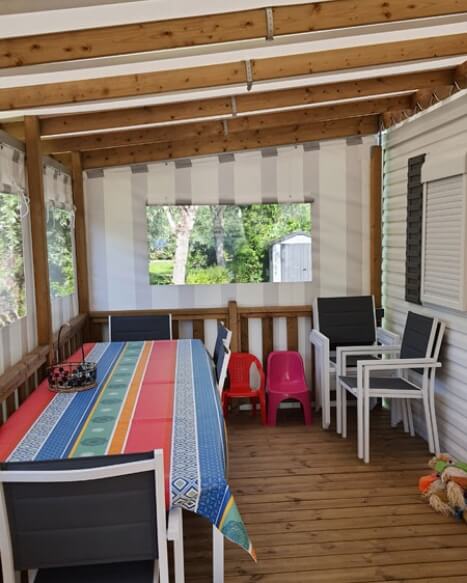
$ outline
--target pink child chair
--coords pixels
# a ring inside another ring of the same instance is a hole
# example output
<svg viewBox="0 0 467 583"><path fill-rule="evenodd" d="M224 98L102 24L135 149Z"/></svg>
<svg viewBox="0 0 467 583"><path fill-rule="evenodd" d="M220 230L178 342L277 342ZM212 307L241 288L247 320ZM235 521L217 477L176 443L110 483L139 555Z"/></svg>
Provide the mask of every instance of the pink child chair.
<svg viewBox="0 0 467 583"><path fill-rule="evenodd" d="M310 425L312 421L310 392L305 378L303 362L299 353L294 351L276 351L269 354L267 362L267 373L266 390L268 398L268 425L275 426L277 419L277 410L281 402L287 399L293 399L299 401L303 408L305 424Z"/></svg>

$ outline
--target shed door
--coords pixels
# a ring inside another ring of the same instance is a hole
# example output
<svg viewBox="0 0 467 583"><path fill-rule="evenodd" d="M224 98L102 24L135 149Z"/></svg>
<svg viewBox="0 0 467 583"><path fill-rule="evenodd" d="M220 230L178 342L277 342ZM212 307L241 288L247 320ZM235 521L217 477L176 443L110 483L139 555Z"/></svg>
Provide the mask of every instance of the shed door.
<svg viewBox="0 0 467 583"><path fill-rule="evenodd" d="M311 268L311 247L309 243L298 244L282 245L281 252L281 260L282 282L298 282L311 281L312 277Z"/></svg>

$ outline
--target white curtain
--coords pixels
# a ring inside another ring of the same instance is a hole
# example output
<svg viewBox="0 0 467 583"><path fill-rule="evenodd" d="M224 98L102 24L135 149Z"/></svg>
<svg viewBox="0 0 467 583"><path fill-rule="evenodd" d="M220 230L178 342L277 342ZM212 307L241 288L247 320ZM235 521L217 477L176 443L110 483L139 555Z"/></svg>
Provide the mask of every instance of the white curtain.
<svg viewBox="0 0 467 583"><path fill-rule="evenodd" d="M25 189L25 157L23 152L2 142L0 145L0 188L3 192L18 193L24 193Z"/></svg>
<svg viewBox="0 0 467 583"><path fill-rule="evenodd" d="M43 170L44 190L44 194L47 206L53 206L69 210L74 210L73 203L71 179L70 175L62 171L57 168L46 163Z"/></svg>

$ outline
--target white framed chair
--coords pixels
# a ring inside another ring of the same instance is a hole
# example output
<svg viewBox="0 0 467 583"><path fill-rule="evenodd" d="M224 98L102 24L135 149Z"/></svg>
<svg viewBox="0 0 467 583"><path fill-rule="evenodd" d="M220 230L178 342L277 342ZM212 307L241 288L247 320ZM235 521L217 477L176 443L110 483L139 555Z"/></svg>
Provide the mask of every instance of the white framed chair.
<svg viewBox="0 0 467 583"><path fill-rule="evenodd" d="M42 462L18 462L2 464L0 472L0 550L4 583L16 583L18 571L29 571L30 579L38 583L112 583L117 580L123 583L169 583L163 452L159 450L145 454L135 454L81 458Z"/></svg>
<svg viewBox="0 0 467 583"><path fill-rule="evenodd" d="M317 410L322 409L322 427L327 430L331 423L331 408L336 406L336 428L338 433L342 432L341 423L340 401L336 398L333 402L331 398L332 391L336 389L336 378L339 372L339 366L336 352L338 347L359 346L374 346L378 344L386 346L397 346L400 340L398 335L377 326L375 303L373 295L363 296L329 297L316 298L313 305L313 329L310 334L310 340L314 350L314 366L315 406ZM347 370L356 369L356 361L350 358L347 363ZM379 359L379 355L368 354L368 359Z"/></svg>
<svg viewBox="0 0 467 583"><path fill-rule="evenodd" d="M159 315L152 315L118 316L120 315L109 316L108 322L109 340L116 342L164 340L172 340L172 314Z"/></svg>
<svg viewBox="0 0 467 583"><path fill-rule="evenodd" d="M425 418L428 442L430 452L438 454L440 450L434 402L436 368L442 367L438 359L445 330L445 324L434 318L408 311L405 327L398 357L379 360L367 360L368 347L342 347L337 349L338 358L342 364L342 374L338 379L338 392L342 391L342 437L347 437L347 392L355 396L357 401L358 445L358 457L368 463L370 459L370 398L400 399L408 403L413 399L422 401ZM394 354L394 347L375 346L369 353L374 355ZM358 358L356 377L347 375L346 366L347 360ZM414 435L413 423L410 407L407 407L404 414L409 417L410 431Z"/></svg>
<svg viewBox="0 0 467 583"><path fill-rule="evenodd" d="M218 322L217 333L216 341L213 354L213 360L216 367L223 348L224 342L228 349L230 347L232 335L232 331L226 327L223 321Z"/></svg>
<svg viewBox="0 0 467 583"><path fill-rule="evenodd" d="M216 372L218 383L218 388L219 394L222 400L222 394L225 384L227 378L228 368L229 363L231 355L231 351L225 340L222 342L222 346L219 352L219 357L216 366Z"/></svg>

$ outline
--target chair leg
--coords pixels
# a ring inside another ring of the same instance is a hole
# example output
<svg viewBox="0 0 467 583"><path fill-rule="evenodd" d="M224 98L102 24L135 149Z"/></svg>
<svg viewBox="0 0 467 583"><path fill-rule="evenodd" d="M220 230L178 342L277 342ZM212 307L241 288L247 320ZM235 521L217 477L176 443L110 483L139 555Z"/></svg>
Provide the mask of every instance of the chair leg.
<svg viewBox="0 0 467 583"><path fill-rule="evenodd" d="M365 397L363 401L364 413L364 462L369 464L370 458L370 397Z"/></svg>
<svg viewBox="0 0 467 583"><path fill-rule="evenodd" d="M276 426L277 422L277 407L278 409L280 403L276 401L276 399L270 395L269 394L268 405L268 425L271 426Z"/></svg>
<svg viewBox="0 0 467 583"><path fill-rule="evenodd" d="M336 377L336 390L335 388L336 396L336 432L341 435L342 432L342 394L343 390L341 384Z"/></svg>
<svg viewBox="0 0 467 583"><path fill-rule="evenodd" d="M181 508L173 508L169 514L169 528L168 535L174 544L174 561L175 583L185 583L184 558L183 522L183 514ZM170 528L176 532L171 533ZM172 518L172 523L170 523Z"/></svg>
<svg viewBox="0 0 467 583"><path fill-rule="evenodd" d="M406 399L402 399L401 404L402 411L403 423L404 432L407 433L409 432L409 427L407 409L407 401Z"/></svg>
<svg viewBox="0 0 467 583"><path fill-rule="evenodd" d="M260 397L259 401L260 407L261 420L263 425L266 425L267 423L267 416L266 412L267 412L265 399Z"/></svg>
<svg viewBox="0 0 467 583"><path fill-rule="evenodd" d="M224 418L227 419L228 414L228 410L229 406L228 400L225 395L224 395L222 399L223 411Z"/></svg>
<svg viewBox="0 0 467 583"><path fill-rule="evenodd" d="M414 424L411 406L411 401L408 399L406 400L407 412L409 426L410 436L414 438L415 434Z"/></svg>
<svg viewBox="0 0 467 583"><path fill-rule="evenodd" d="M358 458L362 460L364 456L363 437L364 424L363 411L363 396L360 390L357 395L357 415L358 437Z"/></svg>
<svg viewBox="0 0 467 583"><path fill-rule="evenodd" d="M427 433L429 450L431 453L435 453L435 447L433 437L433 430L429 401L427 393L423 390L423 403Z"/></svg>
<svg viewBox="0 0 467 583"><path fill-rule="evenodd" d="M438 455L440 452L440 447L438 430L435 410L435 406L434 391L430 391L430 396L429 400L430 404L430 412L434 446L435 453Z"/></svg>
<svg viewBox="0 0 467 583"><path fill-rule="evenodd" d="M346 439L347 437L347 391L344 386L342 388L342 435L341 433L342 438Z"/></svg>
<svg viewBox="0 0 467 583"><path fill-rule="evenodd" d="M300 399L301 404L303 408L304 420L305 424L307 425L311 425L312 423L311 403L310 399L308 395L305 395L304 397Z"/></svg>

